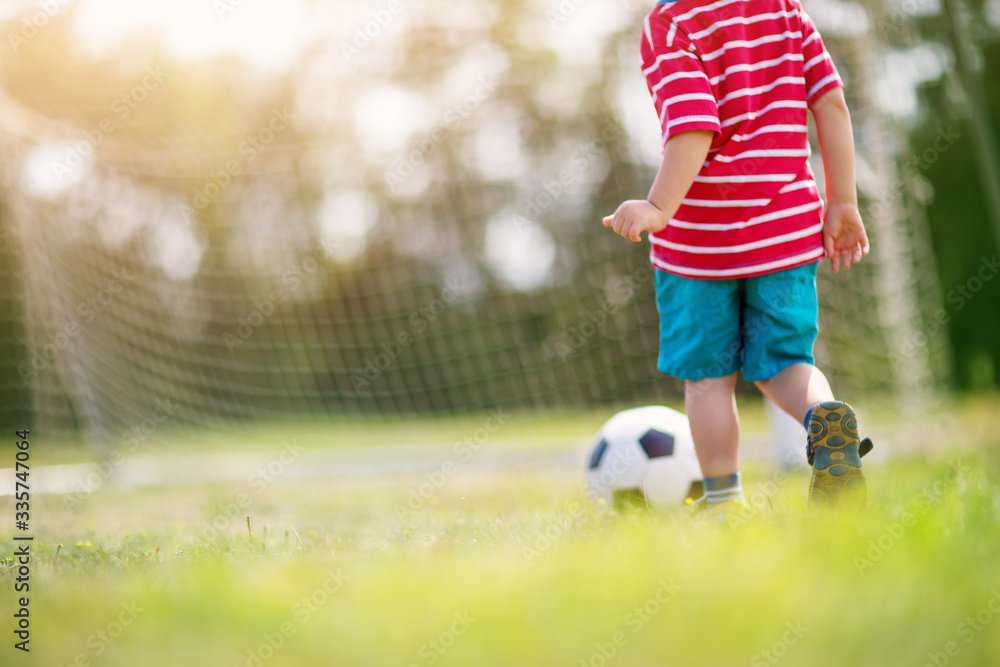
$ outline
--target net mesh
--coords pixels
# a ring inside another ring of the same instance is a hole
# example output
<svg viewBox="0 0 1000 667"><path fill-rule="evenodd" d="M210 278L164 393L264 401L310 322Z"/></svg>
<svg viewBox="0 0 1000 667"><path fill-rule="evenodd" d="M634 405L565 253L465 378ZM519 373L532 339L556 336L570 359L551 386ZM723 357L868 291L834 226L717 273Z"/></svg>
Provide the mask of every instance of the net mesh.
<svg viewBox="0 0 1000 667"><path fill-rule="evenodd" d="M655 371L658 330L648 246L613 237L599 223L621 200L645 194L658 164L657 126L637 65L636 38L646 2L621 3L612 18L599 6L483 1L446 7L408 5L387 23L342 2L312 9L327 32L303 45L293 65L261 73L222 55L210 63L176 60L149 40L125 44L113 56L95 56L76 43L73 12L53 17L2 66L0 337L5 368L0 380L10 421L30 417L48 430L82 429L97 443L112 444L143 420L168 408L175 423L225 426L262 418L457 412L501 405L546 408L657 402L680 394L681 384ZM936 295L920 207L908 183L892 206L871 212L873 260L840 277L821 270L821 333L816 355L840 392L913 391L914 379L941 378L948 369L933 335L901 357L891 353L913 337ZM861 185L867 208L892 181L902 152L901 129L882 115L863 81L852 93L860 150L873 175ZM826 39L851 89L881 47L871 34L838 36L830 29ZM9 18L10 30L21 31L20 15Z"/></svg>

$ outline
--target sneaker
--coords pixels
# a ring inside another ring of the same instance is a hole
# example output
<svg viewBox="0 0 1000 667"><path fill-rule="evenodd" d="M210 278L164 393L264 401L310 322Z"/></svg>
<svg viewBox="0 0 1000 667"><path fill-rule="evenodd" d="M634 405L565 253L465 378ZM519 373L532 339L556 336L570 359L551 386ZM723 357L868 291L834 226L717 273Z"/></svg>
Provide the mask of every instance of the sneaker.
<svg viewBox="0 0 1000 667"><path fill-rule="evenodd" d="M810 504L817 505L838 504L843 500L863 508L867 502L866 480L862 468L861 457L868 453L873 447L870 439L859 440L857 419L854 410L846 402L830 401L817 405L813 410L809 425L809 437L807 447L807 458L813 469L809 490Z"/></svg>

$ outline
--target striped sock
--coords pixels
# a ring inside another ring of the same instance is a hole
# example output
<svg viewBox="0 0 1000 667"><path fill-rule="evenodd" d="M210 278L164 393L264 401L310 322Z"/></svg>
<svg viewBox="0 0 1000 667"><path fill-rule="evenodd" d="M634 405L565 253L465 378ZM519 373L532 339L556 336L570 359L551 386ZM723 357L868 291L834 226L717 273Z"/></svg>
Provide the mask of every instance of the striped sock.
<svg viewBox="0 0 1000 667"><path fill-rule="evenodd" d="M706 500L708 504L716 504L732 500L743 500L740 472L736 473L708 478L703 479Z"/></svg>

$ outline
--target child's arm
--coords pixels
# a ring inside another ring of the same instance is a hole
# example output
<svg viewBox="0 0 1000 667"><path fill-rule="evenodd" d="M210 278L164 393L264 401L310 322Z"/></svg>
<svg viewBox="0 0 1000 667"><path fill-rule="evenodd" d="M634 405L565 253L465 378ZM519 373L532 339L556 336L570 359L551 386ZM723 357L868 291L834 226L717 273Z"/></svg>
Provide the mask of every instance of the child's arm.
<svg viewBox="0 0 1000 667"><path fill-rule="evenodd" d="M639 242L642 231L655 232L663 230L681 205L683 199L693 184L695 178L702 168L715 133L707 130L694 130L676 134L667 141L662 161L655 180L646 200L630 200L622 203L614 214L603 219L605 227L612 227L616 233L635 242Z"/></svg>
<svg viewBox="0 0 1000 667"><path fill-rule="evenodd" d="M869 252L869 242L858 208L855 177L855 155L851 121L842 88L838 87L825 94L814 103L812 107L825 174L827 207L824 219L823 234L824 247L834 273L838 272L841 262L844 270L857 263Z"/></svg>

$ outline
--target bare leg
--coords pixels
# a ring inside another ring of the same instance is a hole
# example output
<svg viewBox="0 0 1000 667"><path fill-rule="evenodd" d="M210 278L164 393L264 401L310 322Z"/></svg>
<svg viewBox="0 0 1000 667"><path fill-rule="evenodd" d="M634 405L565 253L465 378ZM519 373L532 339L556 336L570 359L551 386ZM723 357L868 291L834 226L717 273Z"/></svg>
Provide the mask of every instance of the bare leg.
<svg viewBox="0 0 1000 667"><path fill-rule="evenodd" d="M720 378L712 378L699 381L686 381L685 388L686 413L689 418L696 451L701 467L703 476L707 478L736 473L739 469L738 445L740 424L734 394L736 374Z"/></svg>
<svg viewBox="0 0 1000 667"><path fill-rule="evenodd" d="M756 382L755 385L769 398L782 409L802 423L810 409L818 403L835 400L827 379L819 369L810 364L801 363L789 366L768 380Z"/></svg>

